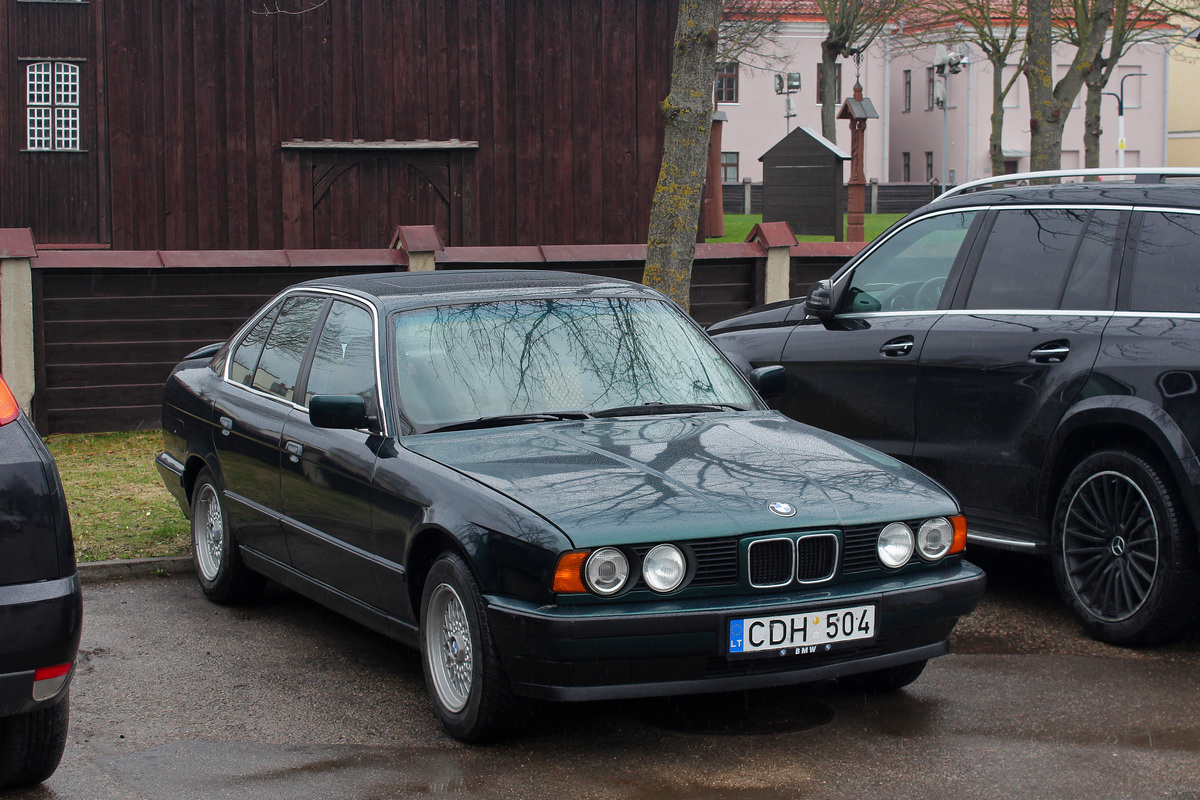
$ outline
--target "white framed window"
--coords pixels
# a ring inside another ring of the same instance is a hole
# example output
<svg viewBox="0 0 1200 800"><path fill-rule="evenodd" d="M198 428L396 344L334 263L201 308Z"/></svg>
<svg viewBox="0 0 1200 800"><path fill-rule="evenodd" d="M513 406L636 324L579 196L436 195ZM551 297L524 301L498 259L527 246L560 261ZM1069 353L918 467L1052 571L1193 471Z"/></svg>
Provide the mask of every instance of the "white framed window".
<svg viewBox="0 0 1200 800"><path fill-rule="evenodd" d="M80 128L80 66L68 62L40 61L26 65L27 89L27 150L77 150L81 149Z"/></svg>

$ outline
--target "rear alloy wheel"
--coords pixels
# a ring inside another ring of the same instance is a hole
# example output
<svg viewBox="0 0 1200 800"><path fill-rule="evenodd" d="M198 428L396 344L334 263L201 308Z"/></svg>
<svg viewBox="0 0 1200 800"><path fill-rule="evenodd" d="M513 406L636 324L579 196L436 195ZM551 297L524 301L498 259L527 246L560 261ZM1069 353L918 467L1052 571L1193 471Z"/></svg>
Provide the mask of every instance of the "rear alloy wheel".
<svg viewBox="0 0 1200 800"><path fill-rule="evenodd" d="M1059 590L1090 636L1111 644L1132 645L1160 643L1179 635L1189 623L1200 599L1198 560L1195 535L1187 525L1186 513L1178 502L1169 476L1156 464L1132 452L1100 451L1082 460L1070 474L1059 495L1051 541L1054 570Z"/></svg>
<svg viewBox="0 0 1200 800"><path fill-rule="evenodd" d="M267 580L245 566L221 499L220 491L211 472L206 468L200 472L193 490L191 529L193 555L198 581L206 596L215 602L228 605L248 603L259 598Z"/></svg>
<svg viewBox="0 0 1200 800"><path fill-rule="evenodd" d="M436 713L448 733L461 741L476 743L500 738L514 728L523 718L524 702L516 696L503 669L486 620L483 598L467 564L457 554L445 553L435 562L426 579L421 606L421 649L427 688Z"/></svg>

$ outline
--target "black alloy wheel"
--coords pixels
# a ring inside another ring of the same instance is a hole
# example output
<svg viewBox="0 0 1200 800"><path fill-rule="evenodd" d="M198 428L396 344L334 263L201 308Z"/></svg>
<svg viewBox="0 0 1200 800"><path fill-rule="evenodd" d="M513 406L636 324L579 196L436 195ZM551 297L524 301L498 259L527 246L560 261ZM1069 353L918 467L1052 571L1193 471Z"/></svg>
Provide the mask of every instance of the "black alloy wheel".
<svg viewBox="0 0 1200 800"><path fill-rule="evenodd" d="M1157 463L1131 452L1112 450L1096 452L1082 460L1069 475L1059 495L1052 536L1052 556L1058 589L1090 635L1099 640L1120 645L1154 644L1179 636L1195 614L1200 594L1196 539L1167 474Z"/></svg>

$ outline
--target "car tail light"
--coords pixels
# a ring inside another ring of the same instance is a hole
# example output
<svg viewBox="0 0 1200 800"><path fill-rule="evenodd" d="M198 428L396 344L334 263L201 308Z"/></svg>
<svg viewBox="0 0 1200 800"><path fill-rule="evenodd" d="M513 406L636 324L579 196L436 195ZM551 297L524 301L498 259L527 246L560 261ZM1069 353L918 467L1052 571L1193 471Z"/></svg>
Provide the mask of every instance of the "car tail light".
<svg viewBox="0 0 1200 800"><path fill-rule="evenodd" d="M20 413L20 407L8 386L4 381L0 376L0 427L17 419Z"/></svg>
<svg viewBox="0 0 1200 800"><path fill-rule="evenodd" d="M68 663L37 669L34 674L33 695L34 700L43 700L51 698L58 694L69 677L73 664Z"/></svg>

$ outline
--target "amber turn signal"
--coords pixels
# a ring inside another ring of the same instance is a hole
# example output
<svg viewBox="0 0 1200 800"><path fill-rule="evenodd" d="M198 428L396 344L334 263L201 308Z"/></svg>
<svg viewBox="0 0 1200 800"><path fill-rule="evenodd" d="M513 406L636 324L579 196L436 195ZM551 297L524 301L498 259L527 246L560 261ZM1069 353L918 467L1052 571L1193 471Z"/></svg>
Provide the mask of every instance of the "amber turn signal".
<svg viewBox="0 0 1200 800"><path fill-rule="evenodd" d="M0 378L0 425L4 425L16 419L20 412L19 406L15 398L1 376Z"/></svg>
<svg viewBox="0 0 1200 800"><path fill-rule="evenodd" d="M555 570L552 589L556 593L583 593L587 591L583 582L582 569L590 551L577 551L563 554L559 559Z"/></svg>
<svg viewBox="0 0 1200 800"><path fill-rule="evenodd" d="M953 543L948 554L954 554L963 552L966 548L967 542L967 521L965 516L953 516L950 519L953 525L954 532Z"/></svg>

